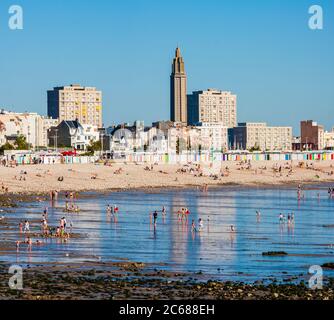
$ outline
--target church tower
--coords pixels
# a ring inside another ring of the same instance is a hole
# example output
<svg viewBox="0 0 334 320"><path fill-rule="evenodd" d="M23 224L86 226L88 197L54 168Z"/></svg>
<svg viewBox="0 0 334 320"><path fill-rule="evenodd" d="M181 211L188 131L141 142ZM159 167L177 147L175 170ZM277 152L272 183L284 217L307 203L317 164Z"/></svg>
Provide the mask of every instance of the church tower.
<svg viewBox="0 0 334 320"><path fill-rule="evenodd" d="M177 48L175 53L175 57L173 61L171 79L171 122L179 122L183 124L187 125L188 120L187 113L187 78L185 70L185 66L184 61L179 48Z"/></svg>

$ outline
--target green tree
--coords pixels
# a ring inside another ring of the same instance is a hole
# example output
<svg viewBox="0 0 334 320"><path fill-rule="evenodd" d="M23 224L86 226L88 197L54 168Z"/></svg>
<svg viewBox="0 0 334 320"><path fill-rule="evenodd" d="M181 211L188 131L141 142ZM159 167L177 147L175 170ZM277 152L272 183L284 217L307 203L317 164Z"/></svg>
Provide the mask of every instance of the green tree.
<svg viewBox="0 0 334 320"><path fill-rule="evenodd" d="M248 150L251 152L254 152L261 151L261 148L257 145L256 145Z"/></svg>
<svg viewBox="0 0 334 320"><path fill-rule="evenodd" d="M12 144L8 142L2 146L1 145L0 151L2 152L8 150L30 150L31 148L31 146L28 142L27 144L26 138L22 135L21 135L17 137L14 143L15 144Z"/></svg>
<svg viewBox="0 0 334 320"><path fill-rule="evenodd" d="M102 145L101 141L91 141L90 145L87 148L87 153L91 155L95 155L93 154L97 151L101 151L102 147Z"/></svg>
<svg viewBox="0 0 334 320"><path fill-rule="evenodd" d="M30 150L31 147L29 143L27 143L25 136L21 135L17 137L15 143L16 148L14 149L19 150Z"/></svg>
<svg viewBox="0 0 334 320"><path fill-rule="evenodd" d="M8 143L6 143L0 147L0 152L3 153L5 151L11 150L15 150L15 147L11 144L7 142Z"/></svg>

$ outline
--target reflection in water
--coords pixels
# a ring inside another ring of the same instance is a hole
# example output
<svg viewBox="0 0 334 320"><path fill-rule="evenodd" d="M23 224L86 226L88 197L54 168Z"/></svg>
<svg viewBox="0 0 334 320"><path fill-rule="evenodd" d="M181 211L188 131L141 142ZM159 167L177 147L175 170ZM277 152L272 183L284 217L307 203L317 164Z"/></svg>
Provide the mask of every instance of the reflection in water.
<svg viewBox="0 0 334 320"><path fill-rule="evenodd" d="M64 215L75 233L82 234L83 238L71 239L67 244L58 239L46 239L46 245L33 248L31 253L23 246L18 254L3 253L1 257L2 261L13 261L20 264L38 262L72 262L102 259L102 261L125 259L149 263L166 263L166 269L174 271L202 271L216 276L221 279L254 280L272 276L281 277L283 272L292 275L306 274L309 266L332 261L334 257L333 247L334 201L328 198L326 187L323 192L308 190L302 199L298 200L294 190L284 189L279 190L259 189L250 190L244 189L235 190L217 189L206 193L196 190L163 191L159 193L128 192L116 193L78 200L82 213L65 214L63 210L65 203L60 198L49 210L49 223L55 226ZM32 232L38 232L45 203L34 203L8 214L8 218L13 220L18 227L19 222L27 219L31 222ZM261 253L269 251L285 251L291 255L283 258L264 258ZM2 234L6 241L14 242L19 239L16 230L3 230ZM188 208L190 212L188 221L179 220L177 213L181 208ZM120 210L118 214L107 213L107 205L116 203ZM157 223L154 227L151 214L157 210L158 214ZM279 218L281 213L291 218L280 223ZM198 232L198 222L201 218L203 222L203 230ZM163 205L166 209L166 216L162 214ZM191 226L194 220L195 227ZM292 212L294 219L292 223Z"/></svg>

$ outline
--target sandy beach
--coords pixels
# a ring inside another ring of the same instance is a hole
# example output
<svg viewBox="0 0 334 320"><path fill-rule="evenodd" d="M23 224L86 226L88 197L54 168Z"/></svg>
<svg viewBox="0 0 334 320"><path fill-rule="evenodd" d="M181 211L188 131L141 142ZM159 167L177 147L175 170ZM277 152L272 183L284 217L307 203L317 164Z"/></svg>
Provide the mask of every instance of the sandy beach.
<svg viewBox="0 0 334 320"><path fill-rule="evenodd" d="M324 162L293 163L289 162L276 162L268 161L252 163L250 166L244 163L228 162L211 167L207 165L196 166L191 164L187 165L154 165L152 170L151 164L146 165L126 164L111 164L63 165L59 164L51 165L18 166L14 168L0 167L0 183L2 187L1 193L45 194L52 190L63 191L106 191L145 188L188 187L204 186L206 184L210 186L234 185L253 186L272 186L314 183L334 183L334 165L332 161Z"/></svg>

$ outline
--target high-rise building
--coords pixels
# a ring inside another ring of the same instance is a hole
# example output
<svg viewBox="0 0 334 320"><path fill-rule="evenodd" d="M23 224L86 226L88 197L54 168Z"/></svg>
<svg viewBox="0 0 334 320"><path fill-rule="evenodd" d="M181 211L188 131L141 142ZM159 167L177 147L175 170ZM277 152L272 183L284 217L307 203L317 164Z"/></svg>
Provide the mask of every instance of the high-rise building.
<svg viewBox="0 0 334 320"><path fill-rule="evenodd" d="M302 121L301 124L301 144L302 150L322 150L324 147L324 127L320 125L316 122L312 120L307 120L309 121Z"/></svg>
<svg viewBox="0 0 334 320"><path fill-rule="evenodd" d="M181 123L187 125L188 120L187 111L187 78L185 70L185 66L184 61L179 48L176 49L175 57L173 61L171 79L171 121Z"/></svg>
<svg viewBox="0 0 334 320"><path fill-rule="evenodd" d="M48 91L48 116L54 118L58 118L60 122L64 121L73 121L77 120L82 124L94 125L100 128L103 126L102 117L102 92L93 87L83 87L79 85L69 85L71 86L56 87L52 90Z"/></svg>
<svg viewBox="0 0 334 320"><path fill-rule="evenodd" d="M206 90L208 91L197 91L188 96L188 125L197 125L197 123L218 123L229 128L237 127L237 96L229 92L220 91L211 89Z"/></svg>

